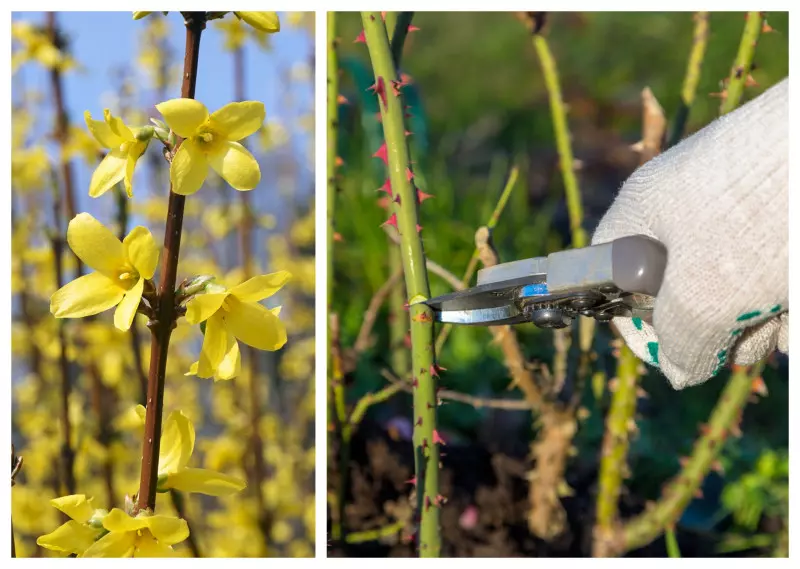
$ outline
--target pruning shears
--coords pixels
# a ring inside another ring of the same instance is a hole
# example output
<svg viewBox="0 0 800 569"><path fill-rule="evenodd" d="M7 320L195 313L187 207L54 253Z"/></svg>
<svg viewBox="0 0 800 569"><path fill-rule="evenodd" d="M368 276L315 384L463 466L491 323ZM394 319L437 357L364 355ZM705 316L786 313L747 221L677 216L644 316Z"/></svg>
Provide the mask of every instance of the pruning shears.
<svg viewBox="0 0 800 569"><path fill-rule="evenodd" d="M667 260L667 250L661 242L643 235L634 235L597 245L553 253L545 257L537 257L499 264L479 270L475 287L430 299L425 304L432 308L436 321L453 324L491 326L532 322L540 328L564 328L578 315L592 317L601 322L607 322L618 316L638 317L651 323L654 303L662 282Z"/></svg>

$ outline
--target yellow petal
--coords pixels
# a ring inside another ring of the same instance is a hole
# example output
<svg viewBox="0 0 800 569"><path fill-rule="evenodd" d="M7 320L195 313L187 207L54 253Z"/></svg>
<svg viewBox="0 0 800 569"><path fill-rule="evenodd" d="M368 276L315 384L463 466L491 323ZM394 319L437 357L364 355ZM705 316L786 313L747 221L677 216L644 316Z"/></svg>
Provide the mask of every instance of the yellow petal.
<svg viewBox="0 0 800 569"><path fill-rule="evenodd" d="M147 527L147 523L143 515L135 518L130 516L125 512L118 508L113 508L103 520L103 527L111 532L132 532Z"/></svg>
<svg viewBox="0 0 800 569"><path fill-rule="evenodd" d="M171 547L160 543L148 532L144 532L137 541L133 557L138 558L154 558L175 557L175 552Z"/></svg>
<svg viewBox="0 0 800 569"><path fill-rule="evenodd" d="M164 424L159 457L158 475L162 475L176 472L185 467L191 457L195 442L195 432L191 421L180 411L172 411Z"/></svg>
<svg viewBox="0 0 800 569"><path fill-rule="evenodd" d="M70 221L67 232L67 240L70 247L77 256L88 266L104 274L111 279L116 279L120 270L125 264L125 253L122 244L113 232L87 213L80 213Z"/></svg>
<svg viewBox="0 0 800 569"><path fill-rule="evenodd" d="M173 545L184 541L189 535L189 529L186 521L175 517L163 515L155 515L142 518L146 523L152 534L159 542L165 545Z"/></svg>
<svg viewBox="0 0 800 569"><path fill-rule="evenodd" d="M95 170L90 181L89 195L95 198L105 193L125 177L127 162L127 153L117 148L108 153Z"/></svg>
<svg viewBox="0 0 800 569"><path fill-rule="evenodd" d="M124 140L113 132L109 126L105 121L101 121L93 120L89 111L85 111L84 118L88 129L93 136L104 148L113 149L117 149L123 144Z"/></svg>
<svg viewBox="0 0 800 569"><path fill-rule="evenodd" d="M124 255L138 271L140 276L146 279L150 279L154 276L159 256L159 249L150 231L146 228L142 226L137 226L127 235L123 241L123 245Z"/></svg>
<svg viewBox="0 0 800 569"><path fill-rule="evenodd" d="M230 294L228 292L220 293L207 293L198 295L192 298L187 304L186 320L191 324L198 324L210 318L221 306L226 297Z"/></svg>
<svg viewBox="0 0 800 569"><path fill-rule="evenodd" d="M74 520L80 523L87 523L94 513L94 509L91 504L92 499L87 499L83 493L78 495L72 495L51 499L50 504Z"/></svg>
<svg viewBox="0 0 800 569"><path fill-rule="evenodd" d="M284 286L287 281L291 279L291 274L287 271L279 271L279 272L263 275L253 277L229 290L230 294L234 296L242 302L257 302L273 295Z"/></svg>
<svg viewBox="0 0 800 569"><path fill-rule="evenodd" d="M256 303L242 303L234 297L229 299L230 311L224 313L225 326L238 339L251 346L259 349L272 351L280 349L287 341L285 326L272 312L261 305Z"/></svg>
<svg viewBox="0 0 800 569"><path fill-rule="evenodd" d="M216 472L211 470L195 468L187 468L168 476L165 487L187 492L199 493L214 496L226 496L243 490L247 485L244 481L235 477Z"/></svg>
<svg viewBox="0 0 800 569"><path fill-rule="evenodd" d="M79 278L67 284L52 295L50 301L50 311L57 318L79 318L100 313L118 304L123 298L126 291L101 273L95 272Z"/></svg>
<svg viewBox="0 0 800 569"><path fill-rule="evenodd" d="M136 533L131 530L126 532L113 532L106 535L97 541L82 554L82 557L91 558L125 558L132 557L137 537Z"/></svg>
<svg viewBox="0 0 800 569"><path fill-rule="evenodd" d="M212 169L216 172L235 189L242 191L251 190L257 186L261 177L259 165L251 153L238 142L224 141L215 147L214 151L209 153L208 162Z"/></svg>
<svg viewBox="0 0 800 569"><path fill-rule="evenodd" d="M102 530L72 520L67 522L49 534L39 537L36 542L39 546L50 550L70 553L81 554L94 543L96 538L102 533Z"/></svg>
<svg viewBox="0 0 800 569"><path fill-rule="evenodd" d="M136 141L128 150L128 155L126 161L126 167L124 181L125 189L128 197L133 197L132 182L136 164L138 160L147 148L149 142L140 142Z"/></svg>
<svg viewBox="0 0 800 569"><path fill-rule="evenodd" d="M239 17L254 28L260 31L268 33L275 33L280 31L280 23L278 14L275 12L238 11L234 13Z"/></svg>
<svg viewBox="0 0 800 569"><path fill-rule="evenodd" d="M118 137L125 141L133 141L134 137L130 128L118 117L114 117L108 109L104 109L104 117L105 121L109 126L112 132Z"/></svg>
<svg viewBox="0 0 800 569"><path fill-rule="evenodd" d="M183 375L187 376L193 376L197 375L199 362L195 362L191 364L188 372Z"/></svg>
<svg viewBox="0 0 800 569"><path fill-rule="evenodd" d="M205 333L200 355L198 369L198 376L202 378L212 377L215 373L226 354L227 342L227 334L221 316L216 314L206 321Z"/></svg>
<svg viewBox="0 0 800 569"><path fill-rule="evenodd" d="M144 282L144 278L139 278L136 284L131 289L126 292L124 297L118 305L114 315L114 323L116 328L123 331L129 330L134 319L143 294Z"/></svg>
<svg viewBox="0 0 800 569"><path fill-rule="evenodd" d="M200 150L192 140L186 140L180 146L170 166L170 180L172 184L172 191L181 195L189 195L198 191L207 177L209 164L205 154Z"/></svg>
<svg viewBox="0 0 800 569"><path fill-rule="evenodd" d="M210 115L210 121L213 126L214 130L225 136L229 141L237 141L253 134L263 125L265 117L264 103L253 101L245 101L243 102L235 102L227 104Z"/></svg>
<svg viewBox="0 0 800 569"><path fill-rule="evenodd" d="M197 130L209 117L208 111L205 105L197 100L184 98L176 98L156 105L157 110L161 113L165 121L172 131L182 138L189 138L194 135Z"/></svg>
<svg viewBox="0 0 800 569"><path fill-rule="evenodd" d="M136 413L141 419L142 424L144 424L146 417L146 409L145 405L137 404L134 409Z"/></svg>
<svg viewBox="0 0 800 569"><path fill-rule="evenodd" d="M227 339L228 345L225 356L220 363L214 378L215 381L220 380L227 380L232 379L240 375L241 371L241 358L238 343L232 334L227 333Z"/></svg>

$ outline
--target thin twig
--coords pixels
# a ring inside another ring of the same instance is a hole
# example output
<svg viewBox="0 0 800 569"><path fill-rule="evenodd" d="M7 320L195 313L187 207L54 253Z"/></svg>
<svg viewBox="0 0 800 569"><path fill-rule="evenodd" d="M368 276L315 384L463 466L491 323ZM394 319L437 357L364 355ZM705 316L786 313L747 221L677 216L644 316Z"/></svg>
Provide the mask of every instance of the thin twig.
<svg viewBox="0 0 800 569"><path fill-rule="evenodd" d="M514 166L511 170L496 206L486 225L490 233L495 228L516 184L518 178L519 170L519 166ZM461 284L465 288L468 286L475 272L479 258L479 251L476 246L466 270L461 280ZM447 323L442 327L436 340L436 352L440 354L452 329L452 324Z"/></svg>
<svg viewBox="0 0 800 569"><path fill-rule="evenodd" d="M445 389L443 389L438 392L439 399L445 401L453 401L463 403L478 409L488 408L511 411L526 411L530 412L533 408L530 402L525 400L484 398ZM412 393L412 385L407 381L401 380L388 370L383 369L380 374L394 385L407 392Z"/></svg>
<svg viewBox="0 0 800 569"><path fill-rule="evenodd" d="M368 349L371 343L371 334L380 308L392 290L400 283L403 276L402 268L391 275L389 279L375 292L364 314L361 327L356 340L353 346L353 352L356 357Z"/></svg>

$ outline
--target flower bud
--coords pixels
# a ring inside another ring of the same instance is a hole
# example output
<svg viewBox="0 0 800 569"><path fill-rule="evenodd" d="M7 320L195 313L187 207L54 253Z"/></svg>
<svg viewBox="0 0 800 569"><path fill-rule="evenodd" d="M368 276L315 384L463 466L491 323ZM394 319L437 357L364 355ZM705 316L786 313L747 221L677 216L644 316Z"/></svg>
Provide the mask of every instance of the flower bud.
<svg viewBox="0 0 800 569"><path fill-rule="evenodd" d="M133 14L133 20L139 20L144 18L153 13L154 12L142 11L134 11Z"/></svg>
<svg viewBox="0 0 800 569"><path fill-rule="evenodd" d="M209 287L213 286L214 276L210 275L200 275L182 283L176 292L181 295L188 297L206 291Z"/></svg>
<svg viewBox="0 0 800 569"><path fill-rule="evenodd" d="M154 133L157 139L163 143L168 145L169 135L169 130L159 127L154 127Z"/></svg>
<svg viewBox="0 0 800 569"><path fill-rule="evenodd" d="M142 127L134 130L134 135L137 140L141 142L147 142L153 137L154 133L154 129L151 125L146 125Z"/></svg>

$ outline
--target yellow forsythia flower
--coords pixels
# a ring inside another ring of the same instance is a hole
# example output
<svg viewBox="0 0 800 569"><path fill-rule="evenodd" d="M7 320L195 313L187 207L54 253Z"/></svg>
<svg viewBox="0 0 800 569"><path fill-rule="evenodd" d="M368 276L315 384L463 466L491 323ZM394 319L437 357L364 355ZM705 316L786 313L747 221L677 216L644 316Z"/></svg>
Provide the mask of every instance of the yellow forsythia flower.
<svg viewBox="0 0 800 569"><path fill-rule="evenodd" d="M234 13L236 17L244 21L257 30L268 33L276 33L280 31L280 23L278 15L276 12L239 11Z"/></svg>
<svg viewBox="0 0 800 569"><path fill-rule="evenodd" d="M114 508L103 518L102 527L109 532L84 551L81 557L113 558L140 557L173 557L174 552L171 546L185 540L189 535L189 528L185 520L165 515L152 515L142 510L136 517L132 517L118 508Z"/></svg>
<svg viewBox="0 0 800 569"><path fill-rule="evenodd" d="M117 306L114 317L114 325L123 332L129 329L136 313L143 293L144 282L154 276L159 255L159 251L149 230L141 226L135 227L122 242L107 228L88 213L80 213L68 224L67 239L70 247L83 262L97 271L72 281L54 293L50 300L50 312L57 318L78 318L96 314Z"/></svg>
<svg viewBox="0 0 800 569"><path fill-rule="evenodd" d="M121 119L112 116L109 110L104 109L104 121L93 120L88 110L84 114L85 121L89 130L94 137L103 147L112 150L106 156L94 172L90 183L89 196L98 197L107 191L124 178L126 193L132 198L132 178L137 160L145 151L154 133L153 127L147 126L132 129L123 123Z"/></svg>
<svg viewBox="0 0 800 569"><path fill-rule="evenodd" d="M231 103L210 114L205 105L196 100L181 98L167 101L156 105L170 129L184 140L172 160L170 174L173 192L183 195L190 195L199 190L206 178L210 167L235 189L242 191L251 190L259 183L261 175L258 163L249 151L238 141L256 132L261 126L265 117L264 103L252 101Z"/></svg>
<svg viewBox="0 0 800 569"><path fill-rule="evenodd" d="M286 270L270 274L257 276L229 289L209 287L206 293L195 296L187 304L186 318L191 325L206 322L204 339L199 360L190 372L204 378L215 376L225 379L235 377L230 370L232 349L238 351L237 339L255 348L272 351L280 349L287 341L286 329L278 317L280 307L270 310L257 303L276 293L292 277Z"/></svg>
<svg viewBox="0 0 800 569"><path fill-rule="evenodd" d="M62 497L50 500L51 505L65 514L71 519L49 534L39 537L36 542L40 547L54 551L81 556L95 541L103 532L102 520L109 513L105 510L92 508L92 500L81 494Z"/></svg>
<svg viewBox="0 0 800 569"><path fill-rule="evenodd" d="M55 47L46 33L27 22L13 22L11 32L12 38L20 43L20 48L12 54L12 73L17 71L20 66L28 61L35 60L49 69L58 69L63 71L74 65L74 62Z"/></svg>
<svg viewBox="0 0 800 569"><path fill-rule="evenodd" d="M198 468L188 468L187 465L193 453L195 442L195 432L192 422L180 411L172 411L163 425L159 456L158 473L158 489L162 491L172 488L181 491L199 493L215 496L229 495L243 490L246 486L245 482L237 478L206 469ZM146 411L144 406L138 405L136 410L143 424Z"/></svg>

